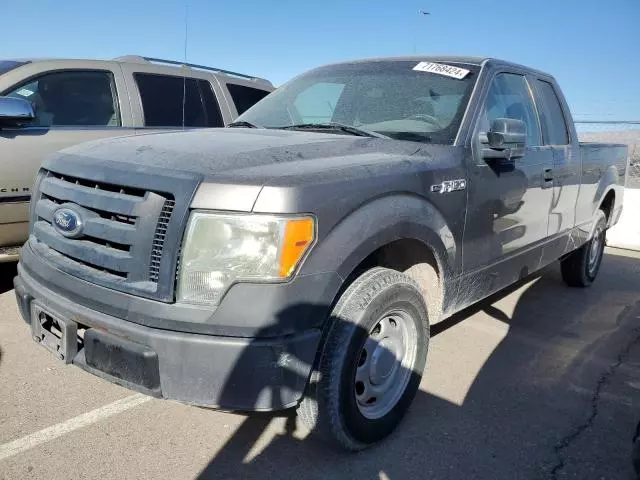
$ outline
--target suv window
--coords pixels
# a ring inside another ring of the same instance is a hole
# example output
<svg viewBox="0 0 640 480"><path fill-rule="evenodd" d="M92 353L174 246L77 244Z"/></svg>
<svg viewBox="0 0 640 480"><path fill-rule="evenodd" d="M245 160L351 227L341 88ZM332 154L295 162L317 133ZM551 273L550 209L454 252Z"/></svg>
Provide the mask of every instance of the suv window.
<svg viewBox="0 0 640 480"><path fill-rule="evenodd" d="M237 84L228 83L227 87L235 105L237 112L239 115L243 113L267 95L270 93L264 90L258 89Z"/></svg>
<svg viewBox="0 0 640 480"><path fill-rule="evenodd" d="M48 73L33 79L7 93L7 96L25 99L33 104L36 114L36 119L29 125L42 126L121 126L119 112L116 99L116 90L113 76L110 72L100 71L80 71L74 70Z"/></svg>
<svg viewBox="0 0 640 480"><path fill-rule="evenodd" d="M30 62L22 61L0 60L0 75L1 75L21 66L24 65Z"/></svg>
<svg viewBox="0 0 640 480"><path fill-rule="evenodd" d="M541 139L537 116L528 83L523 75L502 73L495 76L489 89L485 103L484 111L481 120L481 131L488 131L493 121L498 118L510 118L525 121L527 132L527 146L541 146Z"/></svg>
<svg viewBox="0 0 640 480"><path fill-rule="evenodd" d="M144 116L145 126L154 127L221 127L225 125L218 105L209 82L205 80L173 76L142 73L135 73L134 77L140 92Z"/></svg>
<svg viewBox="0 0 640 480"><path fill-rule="evenodd" d="M545 81L537 80L537 84L542 98L542 104L540 107L543 135L546 144L553 145L565 145L569 143L569 138L563 113L557 96L552 85Z"/></svg>

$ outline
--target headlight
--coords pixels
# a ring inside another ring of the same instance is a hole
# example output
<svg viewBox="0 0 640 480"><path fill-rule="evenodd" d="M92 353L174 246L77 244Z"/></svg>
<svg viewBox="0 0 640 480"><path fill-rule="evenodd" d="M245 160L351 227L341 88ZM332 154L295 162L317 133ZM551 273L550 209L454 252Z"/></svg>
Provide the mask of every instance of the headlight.
<svg viewBox="0 0 640 480"><path fill-rule="evenodd" d="M217 305L230 286L239 281L281 281L291 277L299 263L314 241L315 235L315 223L312 217L293 217L285 218L273 216L248 214L227 214L193 211L190 217L183 242L178 279L177 299L182 302Z"/></svg>

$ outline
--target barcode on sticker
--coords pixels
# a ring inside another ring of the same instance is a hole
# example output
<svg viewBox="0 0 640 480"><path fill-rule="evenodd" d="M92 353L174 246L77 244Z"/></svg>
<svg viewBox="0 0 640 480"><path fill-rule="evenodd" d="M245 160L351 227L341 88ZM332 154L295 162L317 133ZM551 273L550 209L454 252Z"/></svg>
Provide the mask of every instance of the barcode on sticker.
<svg viewBox="0 0 640 480"><path fill-rule="evenodd" d="M419 62L413 69L413 70L438 74L458 79L462 79L466 77L470 72L470 70L465 69L454 66L444 64L428 62Z"/></svg>
<svg viewBox="0 0 640 480"><path fill-rule="evenodd" d="M27 97L31 96L34 92L25 88L18 90L16 93L21 96L26 97Z"/></svg>

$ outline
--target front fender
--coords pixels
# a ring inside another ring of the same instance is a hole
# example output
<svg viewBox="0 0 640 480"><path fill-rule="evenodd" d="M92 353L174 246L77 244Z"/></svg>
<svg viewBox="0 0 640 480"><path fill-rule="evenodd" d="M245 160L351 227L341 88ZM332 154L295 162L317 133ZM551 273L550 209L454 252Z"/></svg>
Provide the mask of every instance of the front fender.
<svg viewBox="0 0 640 480"><path fill-rule="evenodd" d="M330 271L336 272L344 279L368 256L380 247L397 240L406 239L414 239L420 241L433 251L444 280L456 276L459 272L461 261L454 236L441 213L430 203L421 197L405 194L396 194L378 198L367 203L343 217L315 246L301 268L301 273L308 274Z"/></svg>

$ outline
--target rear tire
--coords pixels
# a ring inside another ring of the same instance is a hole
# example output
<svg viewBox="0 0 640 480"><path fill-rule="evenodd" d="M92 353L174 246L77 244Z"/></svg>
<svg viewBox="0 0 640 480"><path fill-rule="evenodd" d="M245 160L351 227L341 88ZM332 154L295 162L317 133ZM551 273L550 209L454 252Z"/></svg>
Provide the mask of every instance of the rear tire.
<svg viewBox="0 0 640 480"><path fill-rule="evenodd" d="M636 479L640 479L640 422L636 428L636 435L634 438L632 456L632 460L636 477Z"/></svg>
<svg viewBox="0 0 640 480"><path fill-rule="evenodd" d="M375 267L356 279L342 295L332 313L322 348L311 376L305 397L299 406L298 414L303 423L316 435L342 449L358 451L388 436L402 420L418 389L426 361L429 338L429 325L427 307L416 283L406 275L393 270Z"/></svg>
<svg viewBox="0 0 640 480"><path fill-rule="evenodd" d="M561 271L563 279L568 286L575 287L579 287L584 288L590 286L596 278L600 268L604 252L607 220L605 214L602 210L598 210L594 233L591 239L584 245L570 254L561 261Z"/></svg>

